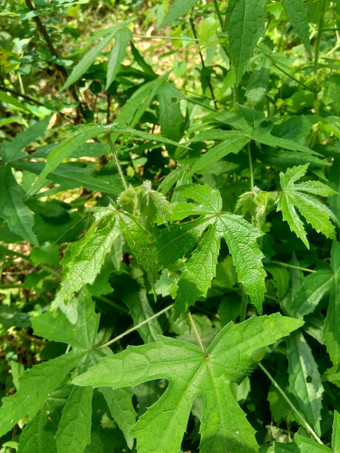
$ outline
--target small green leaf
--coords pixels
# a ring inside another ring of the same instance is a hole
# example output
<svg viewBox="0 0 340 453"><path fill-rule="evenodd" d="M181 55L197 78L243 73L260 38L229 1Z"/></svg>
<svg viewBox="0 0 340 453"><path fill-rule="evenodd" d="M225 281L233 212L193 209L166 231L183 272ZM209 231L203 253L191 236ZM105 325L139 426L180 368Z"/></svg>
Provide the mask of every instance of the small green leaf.
<svg viewBox="0 0 340 453"><path fill-rule="evenodd" d="M311 313L315 310L318 304L325 295L330 292L332 284L333 274L330 270L320 270L305 277L299 290L294 294L292 303L289 306L289 316L302 317Z"/></svg>
<svg viewBox="0 0 340 453"><path fill-rule="evenodd" d="M216 224L212 224L207 231L185 266L185 269L178 283L178 290L175 305L175 315L178 316L185 311L189 306L194 304L201 296L205 297L213 279L216 274L216 268L220 246L220 238L216 231Z"/></svg>
<svg viewBox="0 0 340 453"><path fill-rule="evenodd" d="M75 348L88 349L92 348L95 344L96 336L98 330L99 320L100 316L95 313L94 304L88 292L83 288L77 299L73 299L70 304L77 306L72 308L77 312L75 322L72 324L68 317L59 309L53 312L50 311L36 317L32 318L32 325L35 335L37 335L56 342L63 342L70 345Z"/></svg>
<svg viewBox="0 0 340 453"><path fill-rule="evenodd" d="M203 169L212 164L219 161L224 157L231 153L238 154L242 149L249 141L249 138L245 136L242 132L234 131L223 131L226 133L228 132L228 138L225 138L223 142L211 148L196 161L191 169L190 174L196 173L200 173Z"/></svg>
<svg viewBox="0 0 340 453"><path fill-rule="evenodd" d="M190 9L200 0L174 0L174 1L165 17L164 18L158 29L160 29L167 25L173 24L173 22L177 20L180 16L185 15L188 11L189 13Z"/></svg>
<svg viewBox="0 0 340 453"><path fill-rule="evenodd" d="M132 39L132 35L131 31L127 28L123 28L116 33L114 37L115 37L115 42L113 48L112 48L108 65L108 69L106 79L106 85L105 89L107 90L115 79L125 55L126 49L128 44Z"/></svg>
<svg viewBox="0 0 340 453"><path fill-rule="evenodd" d="M307 15L307 8L305 3L301 0L282 0L282 3L286 11L289 20L293 26L294 29L300 38L306 49L309 55L312 56L311 47L309 37L309 31Z"/></svg>
<svg viewBox="0 0 340 453"><path fill-rule="evenodd" d="M22 239L30 241L34 245L38 245L38 240L32 229L34 225L34 215L24 203L25 192L17 182L13 175L10 167L0 164L0 217L6 220L9 230L14 233L20 236Z"/></svg>
<svg viewBox="0 0 340 453"><path fill-rule="evenodd" d="M71 352L56 358L32 367L32 368L26 371L20 380L20 389L12 396L7 397L3 399L3 403L0 409L0 436L5 434L22 418L28 416L32 419L56 387L63 381L70 371L74 368L84 355L83 353L75 353Z"/></svg>
<svg viewBox="0 0 340 453"><path fill-rule="evenodd" d="M132 252L135 256L137 261L147 272L152 280L156 280L158 276L158 271L157 254L152 236L138 221L135 217L129 214L125 214L121 213L119 216L119 220L120 230L124 237Z"/></svg>
<svg viewBox="0 0 340 453"><path fill-rule="evenodd" d="M109 208L107 214L95 221L83 238L76 242L69 244L62 262L64 266L63 273L63 280L61 283L61 287L57 293L52 305L55 310L62 302L67 302L72 297L73 293L78 291L84 286L89 283L93 283L103 264L106 256L110 250L114 241L120 235L118 221L112 208Z"/></svg>
<svg viewBox="0 0 340 453"><path fill-rule="evenodd" d="M10 95L7 94L0 90L0 102L4 102L6 103L14 106L21 110L32 113L31 112L31 110L25 105L21 102L17 100L14 96Z"/></svg>
<svg viewBox="0 0 340 453"><path fill-rule="evenodd" d="M295 397L299 409L307 421L320 436L320 427L322 403L322 397L324 390L319 371L311 350L304 337L300 332L296 332L289 337L287 344L287 351L289 382L289 390Z"/></svg>
<svg viewBox="0 0 340 453"><path fill-rule="evenodd" d="M116 34L118 30L115 28L114 30L102 39L102 40L86 53L73 69L71 73L67 79L61 90L62 91L66 89L76 82L89 68L99 55L102 51L110 42Z"/></svg>
<svg viewBox="0 0 340 453"><path fill-rule="evenodd" d="M239 82L243 74L247 68L248 63L252 56L259 38L264 34L265 12L265 0L231 0L228 5L226 14L227 20L227 30L230 42L230 51L236 72L237 82Z"/></svg>
<svg viewBox="0 0 340 453"><path fill-rule="evenodd" d="M9 141L4 141L1 147L1 156L4 162L9 163L28 157L23 151L31 142L42 136L45 132L50 120L50 116L37 122L31 126L23 132L17 134L13 140Z"/></svg>
<svg viewBox="0 0 340 453"><path fill-rule="evenodd" d="M73 386L70 394L63 409L61 419L56 436L57 450L64 453L83 453L86 446L91 442L91 427L92 401L93 389L89 387L77 387Z"/></svg>
<svg viewBox="0 0 340 453"><path fill-rule="evenodd" d="M303 224L296 211L295 206L299 209L300 212L316 231L322 233L327 237L332 238L335 234L335 229L334 225L330 220L336 221L332 211L317 198L312 195L317 194L324 196L329 196L335 193L332 189L320 182L307 181L296 185L295 182L305 175L309 164L304 165L295 167L288 169L286 173L280 173L280 178L282 190L279 197L278 210L282 211L283 218L287 221L292 231L303 241L307 248L309 248L309 244Z"/></svg>
<svg viewBox="0 0 340 453"><path fill-rule="evenodd" d="M175 87L173 83L165 82L159 86L157 93L159 101L159 120L160 122L162 135L177 141L183 136L183 132L185 119L182 114L179 103L184 97L182 93Z"/></svg>
<svg viewBox="0 0 340 453"><path fill-rule="evenodd" d="M254 365L253 356L255 351L276 341L302 325L302 321L282 317L279 313L269 316L255 317L236 325L230 323L222 329L209 346L206 354L198 346L171 338L162 337L155 343L134 347L129 347L116 355L107 357L100 363L74 379L75 385L90 385L94 387L107 386L116 388L137 385L150 380L167 379L171 382L163 395L139 420L133 430L137 438L137 448L139 453L173 453L179 450L192 405L197 396L201 398L203 405L203 416L201 420L201 437L200 452L205 453L213 451L217 453L228 451L255 453L258 449L253 429L238 405L230 388L230 382L241 382Z"/></svg>
<svg viewBox="0 0 340 453"><path fill-rule="evenodd" d="M67 139L56 147L48 156L46 165L37 179L35 183L27 193L28 196L30 196L37 192L43 186L46 179L49 174L58 167L61 162L66 158L71 156L76 147L84 143L88 140L92 138L96 137L104 132L100 125L90 125L82 127L75 132Z"/></svg>

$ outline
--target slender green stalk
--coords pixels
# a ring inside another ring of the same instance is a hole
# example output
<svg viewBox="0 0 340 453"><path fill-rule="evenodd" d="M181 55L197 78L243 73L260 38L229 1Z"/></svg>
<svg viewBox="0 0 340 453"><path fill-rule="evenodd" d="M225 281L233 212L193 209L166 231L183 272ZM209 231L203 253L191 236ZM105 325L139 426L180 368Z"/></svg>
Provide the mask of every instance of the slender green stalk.
<svg viewBox="0 0 340 453"><path fill-rule="evenodd" d="M114 157L115 162L122 182L125 189L125 191L128 187L126 180L119 162L117 154L113 143L111 138L110 134L107 134L108 139L112 153Z"/></svg>
<svg viewBox="0 0 340 453"><path fill-rule="evenodd" d="M306 429L315 439L319 444L324 445L320 438L318 436L313 429L305 419L296 408L284 391L275 380L267 370L260 362L259 365L260 369L264 372L271 382L272 384L278 391L288 404L293 411L298 417L299 418Z"/></svg>
<svg viewBox="0 0 340 453"><path fill-rule="evenodd" d="M146 319L133 327L127 330L121 334L104 344L98 347L101 349L114 343L118 341L122 338L136 330L137 330L144 325L163 314L170 310L172 308L173 308L174 304L171 304L171 305L165 308L159 312Z"/></svg>
<svg viewBox="0 0 340 453"><path fill-rule="evenodd" d="M249 298L247 294L245 292L244 288L242 288L242 296L240 310L240 322L241 322L245 321L246 317L248 302Z"/></svg>
<svg viewBox="0 0 340 453"><path fill-rule="evenodd" d="M316 83L318 83L318 70L319 60L320 48L322 32L323 32L324 18L326 10L326 1L328 0L321 0L321 5L319 21L318 26L318 31L316 39L315 47L314 60L314 75ZM315 111L317 115L319 112L319 102L318 95L317 91L315 91L314 95L314 99Z"/></svg>
<svg viewBox="0 0 340 453"><path fill-rule="evenodd" d="M215 10L218 20L220 24L221 29L223 29L224 26L222 17L217 0L213 0L213 2Z"/></svg>
<svg viewBox="0 0 340 453"><path fill-rule="evenodd" d="M299 270L312 273L316 273L318 271L314 270L313 270L290 264L281 262L279 261L270 261L271 264L277 264L283 267L285 267Z"/></svg>
<svg viewBox="0 0 340 453"><path fill-rule="evenodd" d="M250 181L250 191L253 191L254 185L254 175L252 159L250 144L250 142L248 142L248 159L249 163Z"/></svg>
<svg viewBox="0 0 340 453"><path fill-rule="evenodd" d="M183 36L176 37L160 35L153 35L149 36L147 35L133 34L133 38L140 39L148 39L152 40L156 39L173 40L177 40L188 41L197 42L198 40L197 38L187 37L181 37Z"/></svg>
<svg viewBox="0 0 340 453"><path fill-rule="evenodd" d="M197 339L199 346L204 353L206 353L203 343L200 337L199 333L192 316L189 310L188 313L188 317L191 325L193 329L195 335Z"/></svg>

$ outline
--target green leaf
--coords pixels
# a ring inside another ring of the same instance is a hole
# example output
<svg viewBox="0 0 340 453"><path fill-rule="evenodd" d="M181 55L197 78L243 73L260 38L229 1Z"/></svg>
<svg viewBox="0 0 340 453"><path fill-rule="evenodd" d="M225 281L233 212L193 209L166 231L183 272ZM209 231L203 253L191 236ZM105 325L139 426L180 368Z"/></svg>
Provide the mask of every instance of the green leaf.
<svg viewBox="0 0 340 453"><path fill-rule="evenodd" d="M238 451L255 453L258 449L254 436L255 432L246 419L245 415L236 402L230 387L231 382L241 382L254 365L253 355L255 351L274 342L302 325L301 321L282 317L279 313L266 317L254 317L238 325L229 324L222 329L212 342L206 353L194 345L170 338L162 337L155 343L134 347L129 347L124 351L116 355L107 357L100 363L74 379L74 384L83 385L117 387L126 387L157 379L167 379L171 382L163 395L139 420L133 430L137 438L137 448L139 453L173 453L179 450L192 405L197 396L201 398L203 405L203 414L201 422L201 437L200 452L205 453L213 451L217 453L228 451Z"/></svg>
<svg viewBox="0 0 340 453"><path fill-rule="evenodd" d="M4 162L9 163L28 157L28 155L22 152L31 142L44 135L50 120L50 116L37 122L31 126L23 132L17 134L13 140L9 141L4 141L1 147L1 156Z"/></svg>
<svg viewBox="0 0 340 453"><path fill-rule="evenodd" d="M224 157L231 153L237 154L249 142L249 138L245 136L242 132L234 131L223 131L228 133L228 137L221 143L211 148L198 159L194 164L189 174L200 173L203 169L212 164L219 161Z"/></svg>
<svg viewBox="0 0 340 453"><path fill-rule="evenodd" d="M306 49L309 55L312 56L311 47L309 37L309 29L307 15L307 8L305 3L301 0L282 0L282 3L286 11L288 18L294 29L300 38Z"/></svg>
<svg viewBox="0 0 340 453"><path fill-rule="evenodd" d="M184 97L182 93L175 87L173 83L165 82L159 86L157 93L159 101L159 120L160 122L162 135L177 141L183 136L183 132L185 119L182 114L179 103Z"/></svg>
<svg viewBox="0 0 340 453"><path fill-rule="evenodd" d="M238 83L240 81L243 74L247 68L248 63L252 56L259 38L264 34L265 12L265 0L230 0L226 13L227 21L227 28L230 44L230 51L235 69Z"/></svg>
<svg viewBox="0 0 340 453"><path fill-rule="evenodd" d="M132 435L130 433L131 428L135 424L136 420L136 413L132 403L133 392L127 389L114 389L107 387L103 387L99 389L103 395L105 399L112 417L113 417L119 427L122 431L125 437L128 447L132 449L134 440Z"/></svg>
<svg viewBox="0 0 340 453"><path fill-rule="evenodd" d="M145 195L142 201L141 206L142 213L146 216L152 221L157 214L160 216L163 222L167 224L167 219L171 216L172 212L172 208L170 202L168 202L165 196L161 193L152 189L150 181L144 181L141 187L142 191Z"/></svg>
<svg viewBox="0 0 340 453"><path fill-rule="evenodd" d="M330 290L331 295L324 326L324 340L327 350L332 361L335 366L340 365L340 321L339 323L340 315L340 293L339 289L340 285L340 242L334 242L331 253L331 265L334 276Z"/></svg>
<svg viewBox="0 0 340 453"><path fill-rule="evenodd" d="M4 102L6 103L14 106L21 110L32 113L31 112L31 110L25 105L16 99L14 96L10 95L7 94L0 90L0 102Z"/></svg>
<svg viewBox="0 0 340 453"><path fill-rule="evenodd" d="M145 269L152 280L156 280L158 276L158 270L157 253L152 236L138 221L134 216L127 213L125 214L121 213L119 216L119 222L120 230L136 259L139 264Z"/></svg>
<svg viewBox="0 0 340 453"><path fill-rule="evenodd" d="M277 137L271 134L255 130L252 135L252 139L262 144L266 145L270 147L281 148L286 149L292 151L298 151L307 155L312 156L320 156L320 154L304 145L303 145L297 141L292 140L287 138Z"/></svg>
<svg viewBox="0 0 340 453"><path fill-rule="evenodd" d="M119 29L115 28L114 30L102 39L102 40L86 53L73 69L71 73L67 79L61 90L62 91L66 89L76 82L89 68L99 55L102 51L110 42L115 36Z"/></svg>
<svg viewBox="0 0 340 453"><path fill-rule="evenodd" d="M303 241L307 248L309 248L309 244L303 224L295 208L296 206L301 213L317 232L321 232L327 237L332 238L335 234L335 226L330 220L336 221L333 214L329 208L313 195L318 194L322 196L329 196L335 194L334 190L320 182L309 181L296 184L294 183L304 176L308 168L308 164L288 169L286 173L280 173L280 179L282 191L279 197L278 206L277 210L282 211L283 219L287 221L291 230Z"/></svg>
<svg viewBox="0 0 340 453"><path fill-rule="evenodd" d="M200 0L174 0L173 4L171 5L169 10L162 22L159 26L158 29L160 29L167 25L171 24L175 21L181 16L186 14L186 13L190 11L190 9Z"/></svg>
<svg viewBox="0 0 340 453"><path fill-rule="evenodd" d="M107 90L115 79L125 55L126 49L128 44L132 39L132 33L128 28L124 28L120 30L115 34L115 42L113 48L112 48L108 65L108 69L106 79L106 85L105 89Z"/></svg>
<svg viewBox="0 0 340 453"><path fill-rule="evenodd" d="M287 344L287 353L289 381L289 390L294 396L300 411L309 424L314 428L316 432L320 435L320 427L322 403L322 397L324 390L320 374L311 350L304 337L300 332L296 332L289 337Z"/></svg>
<svg viewBox="0 0 340 453"><path fill-rule="evenodd" d="M38 245L38 240L32 229L34 225L34 215L24 203L25 192L17 182L13 175L10 167L0 164L0 181L1 185L0 196L0 217L6 220L9 230L14 233L20 236L22 239L30 241L34 245Z"/></svg>
<svg viewBox="0 0 340 453"><path fill-rule="evenodd" d="M289 316L302 317L311 313L315 310L318 304L325 295L330 292L333 278L333 273L329 270L320 270L305 277L299 290L294 294L292 303L289 306Z"/></svg>
<svg viewBox="0 0 340 453"><path fill-rule="evenodd" d="M209 228L190 258L187 262L178 284L178 290L175 305L175 317L179 316L182 312L186 311L189 306L194 304L201 296L205 297L213 279L216 274L216 268L220 246L220 238L217 233L216 228L216 224L212 224Z"/></svg>
<svg viewBox="0 0 340 453"><path fill-rule="evenodd" d="M77 387L73 386L69 397L63 409L61 419L56 436L57 450L64 453L83 453L86 446L91 442L91 427L92 401L93 389L89 387Z"/></svg>
<svg viewBox="0 0 340 453"><path fill-rule="evenodd" d="M72 152L76 149L76 147L84 143L88 140L92 138L96 137L104 132L100 125L88 125L82 127L75 132L67 139L56 147L48 156L46 165L37 179L35 183L27 193L28 196L30 196L37 192L43 186L46 179L49 174L56 169L63 160L64 159L71 156Z"/></svg>
<svg viewBox="0 0 340 453"><path fill-rule="evenodd" d="M61 283L61 287L57 293L55 299L52 304L53 308L57 308L63 301L67 302L74 292L78 291L84 286L89 283L93 283L103 264L106 256L110 250L114 241L120 235L118 221L112 208L108 208L106 214L101 218L94 222L84 237L74 243L69 244L62 262L64 266L63 273L63 280Z"/></svg>
<svg viewBox="0 0 340 453"><path fill-rule="evenodd" d="M333 427L332 434L332 448L334 452L336 452L340 450L340 416L339 412L335 410L334 413Z"/></svg>
<svg viewBox="0 0 340 453"><path fill-rule="evenodd" d="M25 427L19 438L19 453L46 453L47 451L50 453L57 453L57 445L54 436L53 423L51 420L51 415L48 409L43 406L34 417Z"/></svg>
<svg viewBox="0 0 340 453"><path fill-rule="evenodd" d="M7 397L3 399L3 403L0 409L0 436L5 434L22 418L28 416L32 419L53 391L65 378L68 374L77 364L83 356L83 353L75 353L71 352L56 358L32 367L31 369L26 371L20 380L20 389L12 396Z"/></svg>
<svg viewBox="0 0 340 453"><path fill-rule="evenodd" d="M53 341L69 344L74 348L89 349L95 345L96 336L98 329L100 315L95 313L95 305L87 291L83 289L77 298L71 300L72 309L77 313L73 323L70 320L60 309L53 312L47 312L39 316L32 318L32 325L35 335L37 335Z"/></svg>
<svg viewBox="0 0 340 453"><path fill-rule="evenodd" d="M132 273L133 277L136 281L136 288L134 285L130 285L125 288L121 297L123 301L127 306L135 326L136 325L144 321L155 314L150 305L144 285L143 272L137 268L133 268ZM138 329L139 334L145 343L149 343L157 340L158 336L162 334L162 330L157 319L152 320Z"/></svg>
<svg viewBox="0 0 340 453"><path fill-rule="evenodd" d="M257 239L262 235L261 231L250 224L240 216L228 213L221 212L222 204L222 198L217 190L213 190L207 185L181 186L176 192L183 196L193 199L199 203L185 203L179 205L180 209L178 212L178 205L173 204L173 218L182 218L194 215L201 215L199 219L170 228L170 232L163 231L157 241L158 253L161 263L165 266L174 260L181 258L193 247L203 232L210 224L214 225L204 239L187 263L188 268L181 277L185 281L179 283L180 288L177 297L180 302L176 302L177 311L192 304L201 295L205 295L209 286L207 281L215 275L215 267L217 263L217 254L222 236L227 244L235 266L239 280L244 286L246 293L250 295L252 301L261 314L262 309L263 295L266 290L264 281L266 275L261 262L263 255L257 244ZM208 253L209 258L206 263L207 268L198 263L206 261L203 256ZM212 250L210 257L208 252L209 244Z"/></svg>

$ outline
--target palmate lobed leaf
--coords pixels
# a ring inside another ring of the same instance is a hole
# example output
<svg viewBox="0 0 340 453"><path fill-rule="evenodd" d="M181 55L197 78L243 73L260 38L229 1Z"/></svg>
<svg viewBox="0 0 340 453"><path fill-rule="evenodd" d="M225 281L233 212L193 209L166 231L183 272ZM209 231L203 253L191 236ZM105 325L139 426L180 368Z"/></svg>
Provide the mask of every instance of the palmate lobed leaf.
<svg viewBox="0 0 340 453"><path fill-rule="evenodd" d="M211 452L240 451L255 453L258 447L254 436L255 431L247 421L243 412L238 405L230 388L230 382L241 382L254 365L254 352L259 349L274 342L301 326L303 322L290 318L285 318L278 313L268 316L254 317L238 325L230 323L222 329L212 342L206 353L195 345L167 337L161 337L157 342L142 346L130 347L118 354L106 358L100 363L74 379L76 385L99 387L103 386L117 388L140 384L149 380L169 379L169 387L159 400L141 417L132 431L137 439L138 453L172 453L179 450L192 405L196 397L201 397L203 404L203 416L201 424L201 453Z"/></svg>
<svg viewBox="0 0 340 453"><path fill-rule="evenodd" d="M220 211L223 205L220 193L206 185L190 185L180 187L176 192L198 203L182 203L174 204L172 219L181 219L194 215L201 215L198 219L194 221L171 227L169 232L163 230L157 242L159 260L164 266L181 258L189 252L202 235L204 231L208 229L203 238L186 263L180 280L175 305L176 316L193 304L202 296L206 296L207 292L211 285L211 281L214 276L220 247L220 240L224 238L229 248L238 275L238 279L244 286L246 293L250 295L251 300L261 314L263 297L266 290L264 281L266 274L263 268L262 259L263 255L257 244L257 239L262 235L261 231L250 224L240 216Z"/></svg>
<svg viewBox="0 0 340 453"><path fill-rule="evenodd" d="M300 212L316 231L323 233L326 237L335 238L335 227L336 219L332 211L317 198L314 196L317 194L324 196L330 196L336 193L333 189L320 182L309 181L296 184L294 183L303 177L307 171L308 164L289 168L286 173L280 173L280 179L282 191L279 197L277 210L282 211L283 218L287 221L291 230L303 241L307 248L309 248L309 244L303 223L300 218L295 208L297 208Z"/></svg>

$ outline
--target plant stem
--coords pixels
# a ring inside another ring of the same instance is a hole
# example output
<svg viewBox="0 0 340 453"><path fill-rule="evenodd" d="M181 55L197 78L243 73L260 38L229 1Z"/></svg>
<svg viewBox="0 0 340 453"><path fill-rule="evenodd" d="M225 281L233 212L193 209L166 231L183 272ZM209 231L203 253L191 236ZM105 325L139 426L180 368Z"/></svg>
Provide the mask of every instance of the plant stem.
<svg viewBox="0 0 340 453"><path fill-rule="evenodd" d="M126 191L128 188L128 186L119 161L114 145L111 138L110 134L107 134L108 139L112 153L114 157L115 162L122 182L125 189Z"/></svg>
<svg viewBox="0 0 340 453"><path fill-rule="evenodd" d="M253 191L254 185L254 179L253 166L251 153L250 142L248 142L248 159L249 163L250 181L250 191Z"/></svg>
<svg viewBox="0 0 340 453"><path fill-rule="evenodd" d="M43 37L51 53L56 59L60 59L60 55L54 46L46 29L44 25L39 16L34 16L34 20L40 33ZM61 80L63 84L64 84L68 76L66 69L62 66L55 62L54 64L60 75ZM70 87L70 92L75 101L79 103L79 109L84 118L84 110L81 102L76 91L75 87ZM36 11L35 7L30 0L25 0L27 6L32 12Z"/></svg>
<svg viewBox="0 0 340 453"><path fill-rule="evenodd" d="M305 419L296 408L284 391L275 380L267 370L260 362L259 365L260 369L264 372L271 382L272 384L278 391L301 421L305 428L306 428L319 444L324 445L320 438L318 436L313 429Z"/></svg>
<svg viewBox="0 0 340 453"><path fill-rule="evenodd" d="M241 322L245 321L247 309L248 303L248 296L245 292L244 288L242 288L242 296L240 310L240 322Z"/></svg>
<svg viewBox="0 0 340 453"><path fill-rule="evenodd" d="M210 78L209 78L208 82L208 86L215 106L216 111L218 109L216 99L214 93L213 88L211 84ZM196 31L194 22L192 18L190 18L190 22L193 33L196 40L198 41L198 37ZM206 68L202 52L201 51L199 47L199 54L203 70L207 69Z"/></svg>
<svg viewBox="0 0 340 453"><path fill-rule="evenodd" d="M120 339L136 330L137 330L144 325L148 323L152 320L156 318L170 310L172 308L173 308L174 304L171 304L171 305L165 308L159 312L146 319L133 327L127 330L121 334L104 344L99 346L99 350L114 343L120 340Z"/></svg>
<svg viewBox="0 0 340 453"><path fill-rule="evenodd" d="M206 353L204 346L200 337L199 333L192 316L189 310L188 313L188 317L191 325L193 329L195 335L197 339L199 346L204 353Z"/></svg>
<svg viewBox="0 0 340 453"><path fill-rule="evenodd" d="M320 15L318 26L318 31L315 45L314 66L314 75L316 83L318 83L318 65L320 49L322 31L324 22L324 18L326 9L326 0L321 0L321 4ZM314 92L314 97L315 113L319 115L319 104L318 95L317 91Z"/></svg>
<svg viewBox="0 0 340 453"><path fill-rule="evenodd" d="M8 88L4 86L0 86L0 90L3 91L7 91L14 95L22 97L24 99L25 99L30 102L40 106L44 106L45 105L38 101L37 101L29 96L25 95L26 94L19 93L14 90Z"/></svg>
<svg viewBox="0 0 340 453"><path fill-rule="evenodd" d="M318 271L314 270L313 270L290 264L281 262L279 261L270 261L271 264L276 264L281 265L281 266L299 270L312 273L316 273Z"/></svg>
<svg viewBox="0 0 340 453"><path fill-rule="evenodd" d="M185 37L180 37L182 36L176 37L167 36L161 35L152 35L150 36L137 34L133 34L133 38L142 39L157 39L176 40L189 41L193 42L197 42L198 40L197 38Z"/></svg>
<svg viewBox="0 0 340 453"><path fill-rule="evenodd" d="M222 28L222 31L224 26L222 17L217 0L213 0L213 2L215 10L218 20L220 24L221 30Z"/></svg>

